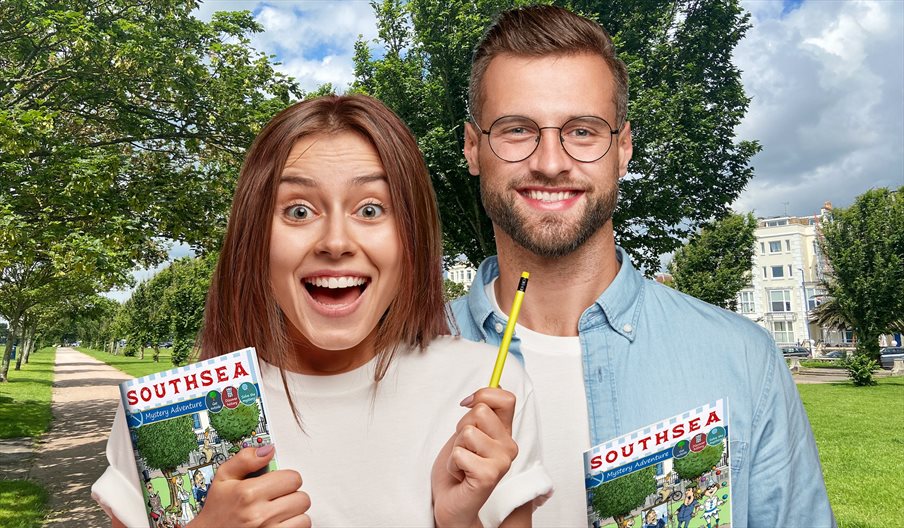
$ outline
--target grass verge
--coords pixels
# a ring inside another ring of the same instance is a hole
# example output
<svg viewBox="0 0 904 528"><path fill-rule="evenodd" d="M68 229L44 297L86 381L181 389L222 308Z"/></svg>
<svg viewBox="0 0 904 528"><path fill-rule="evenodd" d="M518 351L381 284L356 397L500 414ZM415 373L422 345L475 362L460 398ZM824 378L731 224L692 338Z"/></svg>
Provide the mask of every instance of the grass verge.
<svg viewBox="0 0 904 528"><path fill-rule="evenodd" d="M54 365L56 352L51 346L35 351L30 355L28 364L23 363L21 369L17 371L11 367L8 373L8 382L0 384L0 439L23 437L35 437L41 435L48 429L51 419L51 401Z"/></svg>
<svg viewBox="0 0 904 528"><path fill-rule="evenodd" d="M42 526L48 497L47 492L40 486L30 481L18 480L0 480L0 526L8 528L38 528Z"/></svg>
<svg viewBox="0 0 904 528"><path fill-rule="evenodd" d="M171 361L171 349L161 349L158 363L152 360L153 350L149 348L145 350L145 356L143 360L138 357L130 357L122 355L114 355L107 352L85 347L77 347L76 350L93 357L131 376L138 377L174 368L174 366Z"/></svg>
<svg viewBox="0 0 904 528"><path fill-rule="evenodd" d="M899 525L904 516L904 502L900 497L900 480L904 470L904 459L900 456L904 445L904 377L878 378L878 385L871 387L855 387L849 383L815 384L800 384L798 388L812 427L818 448L830 501L840 528L882 527Z"/></svg>

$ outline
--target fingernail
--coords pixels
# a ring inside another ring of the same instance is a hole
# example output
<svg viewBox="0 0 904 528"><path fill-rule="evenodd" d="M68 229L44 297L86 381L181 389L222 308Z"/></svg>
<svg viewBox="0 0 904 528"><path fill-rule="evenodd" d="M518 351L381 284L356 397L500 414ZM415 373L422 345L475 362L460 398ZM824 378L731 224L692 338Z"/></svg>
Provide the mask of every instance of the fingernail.
<svg viewBox="0 0 904 528"><path fill-rule="evenodd" d="M471 404L474 399L474 395L472 394L463 399L460 403L460 406L464 406L466 407Z"/></svg>
<svg viewBox="0 0 904 528"><path fill-rule="evenodd" d="M256 453L258 457L265 457L269 455L274 449L274 444L269 444L264 446L263 446L256 449Z"/></svg>

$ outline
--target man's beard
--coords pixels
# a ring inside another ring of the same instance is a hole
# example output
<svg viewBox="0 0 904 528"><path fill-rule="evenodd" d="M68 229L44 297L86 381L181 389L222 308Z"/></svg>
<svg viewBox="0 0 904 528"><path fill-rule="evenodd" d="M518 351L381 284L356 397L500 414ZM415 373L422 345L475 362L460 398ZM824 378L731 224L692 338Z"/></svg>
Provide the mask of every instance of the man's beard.
<svg viewBox="0 0 904 528"><path fill-rule="evenodd" d="M528 220L516 210L514 202L506 199L502 193L496 193L488 189L481 177L480 182L481 198L485 209L492 222L521 246L538 256L546 258L559 258L569 255L578 249L611 219L617 202L618 188L617 182L610 189L605 189L602 195L595 199L589 199L583 214L576 223L563 222L560 214L551 212L546 214L540 214L535 227L528 226ZM511 185L508 190L515 190L517 185Z"/></svg>

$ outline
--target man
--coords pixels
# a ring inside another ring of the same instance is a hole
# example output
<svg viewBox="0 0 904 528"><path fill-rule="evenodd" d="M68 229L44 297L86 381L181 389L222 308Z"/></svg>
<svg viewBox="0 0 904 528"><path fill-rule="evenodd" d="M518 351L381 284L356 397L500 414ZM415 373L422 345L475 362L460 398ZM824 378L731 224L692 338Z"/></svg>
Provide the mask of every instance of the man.
<svg viewBox="0 0 904 528"><path fill-rule="evenodd" d="M809 423L792 380L771 338L758 325L643 278L632 266L627 254L615 245L612 216L616 204L619 178L625 175L632 154L631 129L627 119L627 73L607 34L595 23L553 6L535 6L503 13L476 47L469 91L471 121L467 123L464 152L471 174L480 177L482 200L495 229L498 256L482 262L468 296L451 304L459 328L464 337L499 344L522 270L532 273L510 352L524 363L534 382L541 418L544 459L558 490L533 518L537 526L587 526L582 452L599 443L720 398L728 401L733 524L756 526L829 526L834 524Z"/></svg>

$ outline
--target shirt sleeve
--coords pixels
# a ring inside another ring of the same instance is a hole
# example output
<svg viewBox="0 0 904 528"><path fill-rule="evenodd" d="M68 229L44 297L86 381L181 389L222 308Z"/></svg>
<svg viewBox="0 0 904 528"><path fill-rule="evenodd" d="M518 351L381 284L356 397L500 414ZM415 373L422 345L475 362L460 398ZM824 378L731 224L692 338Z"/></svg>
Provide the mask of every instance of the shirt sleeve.
<svg viewBox="0 0 904 528"><path fill-rule="evenodd" d="M793 380L778 351L773 347L768 371L752 430L749 502L747 525L754 527L796 526L821 527L835 527L836 523L829 503L817 449L806 413Z"/></svg>
<svg viewBox="0 0 904 528"><path fill-rule="evenodd" d="M109 464L102 476L92 485L91 495L111 518L114 516L127 526L145 528L150 527L142 493L139 487L139 478L134 454L121 402L117 409L109 439L106 448L106 456Z"/></svg>
<svg viewBox="0 0 904 528"><path fill-rule="evenodd" d="M542 504L553 493L553 483L541 460L540 432L538 413L533 397L533 389L527 376L520 367L513 362L505 371L504 376L517 371L521 372L522 379L521 390L515 393L518 401L513 422L512 436L518 446L518 453L509 470L494 490L478 514L483 527L497 527L516 509L524 504L532 502L535 508ZM503 386L510 387L511 380L503 380Z"/></svg>

